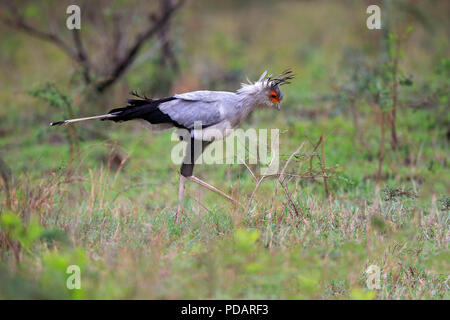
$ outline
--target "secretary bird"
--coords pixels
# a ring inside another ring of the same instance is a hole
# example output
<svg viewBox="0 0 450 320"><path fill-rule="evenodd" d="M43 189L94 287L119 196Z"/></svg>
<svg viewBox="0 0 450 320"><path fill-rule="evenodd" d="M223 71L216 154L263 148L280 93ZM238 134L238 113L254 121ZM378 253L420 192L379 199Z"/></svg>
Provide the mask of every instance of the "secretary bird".
<svg viewBox="0 0 450 320"><path fill-rule="evenodd" d="M205 149L213 140L222 139L236 127L254 110L258 108L275 108L280 111L283 96L279 87L294 78L291 70L287 70L277 76L269 75L265 71L254 84L247 78L248 83L242 83L240 88L236 92L214 91L196 91L179 94L159 99L150 99L133 92L138 99L129 99L127 106L114 109L103 115L52 122L51 126L67 124L82 121L97 119L118 122L140 119L150 123L151 127L158 129L177 128L186 130L189 134L184 158L180 170L180 176L177 211L175 218L176 223L179 223L179 218L182 206L185 179L187 178L223 196L232 202L235 200L218 189L194 176L193 171L195 162ZM200 125L201 134L197 134ZM184 137L180 135L180 141Z"/></svg>

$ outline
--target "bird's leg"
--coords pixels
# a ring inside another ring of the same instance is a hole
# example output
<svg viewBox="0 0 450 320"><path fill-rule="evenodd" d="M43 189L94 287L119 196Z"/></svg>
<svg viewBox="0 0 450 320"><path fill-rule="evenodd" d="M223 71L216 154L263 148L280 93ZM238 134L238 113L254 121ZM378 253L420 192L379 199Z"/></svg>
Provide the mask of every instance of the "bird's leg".
<svg viewBox="0 0 450 320"><path fill-rule="evenodd" d="M178 196L178 203L177 210L176 214L175 221L178 225L179 222L179 217L181 213L182 209L182 202L184 190L185 177L182 175L180 175L179 191Z"/></svg>
<svg viewBox="0 0 450 320"><path fill-rule="evenodd" d="M194 176L190 176L189 179L206 188L222 196L228 200L234 203L239 204L238 201L237 201L226 194L222 191L213 186Z"/></svg>
<svg viewBox="0 0 450 320"><path fill-rule="evenodd" d="M192 138L188 140L188 138L184 138L188 143L186 150L185 157L181 166L180 171L180 181L178 199L178 204L175 221L179 224L179 217L182 210L182 202L184 187L185 179L187 178L200 185L220 195L233 203L241 204L220 190L209 184L194 176L193 175L193 171L196 159L200 156L202 152L211 142L209 141L196 141ZM198 146L194 147L197 143L201 143L199 148Z"/></svg>

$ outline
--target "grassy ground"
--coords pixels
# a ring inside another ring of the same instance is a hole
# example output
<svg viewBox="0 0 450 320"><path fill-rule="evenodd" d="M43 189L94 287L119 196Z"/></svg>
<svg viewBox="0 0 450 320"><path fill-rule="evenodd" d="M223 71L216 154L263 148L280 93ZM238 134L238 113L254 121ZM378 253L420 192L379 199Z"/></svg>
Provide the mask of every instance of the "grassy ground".
<svg viewBox="0 0 450 320"><path fill-rule="evenodd" d="M356 101L357 117L346 102L341 108L337 95L347 82L351 69L341 65L344 46L366 47L373 61L376 50L373 35L364 31L353 32L365 20L364 8L354 2L352 11L334 3L291 2L271 4L271 14L252 4L247 14L227 6L220 9L191 4L180 17L180 49L185 55L175 86L185 88L217 85L219 89L235 89L241 79L219 86L205 71L209 65L221 70L231 69L256 77L268 64L274 69L292 65L297 73L297 81L283 89L286 99L281 112L261 111L253 115L243 128L280 128L281 163L288 175L267 178L256 188L260 178L258 166L228 165L196 166L196 175L235 197L244 207L234 206L217 195L188 181L181 224L174 224L179 166L170 162L170 132L155 134L134 123L115 124L100 122L77 125L75 130L48 127L48 122L65 117L64 103L54 106L28 92L48 81L56 84L57 91L67 94L77 115L90 115L124 100L129 87L146 88L146 73L137 71L139 65L108 95L91 102L69 80L66 58L53 47L17 34L11 35L2 29L2 45L7 53L0 61L3 67L0 114L0 157L5 178L0 191L0 298L39 298L96 299L112 298L209 299L449 299L449 229L448 102L442 99L434 108L412 108L410 97L429 97L438 81L448 87L448 78L433 73L448 52L448 41L439 22L445 10L421 8L437 22L433 38L423 28L411 22L416 30L403 49L402 68L414 76L414 86L401 89L397 121L399 147L391 148L388 124L384 144L385 154L379 177L380 117L375 107L362 98ZM81 290L67 290L68 265L78 265L81 270ZM380 290L368 290L366 271L371 264L381 269ZM273 21L269 19L274 12L285 19ZM327 21L328 31L314 21ZM281 45L267 44L266 35ZM428 57L427 43L436 51ZM274 22L258 26L260 19ZM328 197L325 190L324 174L327 178ZM324 133L323 145L316 144ZM78 142L71 144L75 132ZM25 53L35 47L33 55Z"/></svg>

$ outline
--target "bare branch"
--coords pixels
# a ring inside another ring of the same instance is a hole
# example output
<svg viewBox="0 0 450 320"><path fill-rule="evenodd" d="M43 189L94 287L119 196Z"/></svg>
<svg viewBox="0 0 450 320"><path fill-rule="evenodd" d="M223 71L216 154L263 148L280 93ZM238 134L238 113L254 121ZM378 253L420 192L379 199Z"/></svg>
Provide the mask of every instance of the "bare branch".
<svg viewBox="0 0 450 320"><path fill-rule="evenodd" d="M76 54L74 50L57 35L54 33L41 30L27 23L12 2L8 1L2 1L1 3L7 10L9 14L10 18L1 17L1 19L4 24L10 27L18 29L29 35L40 39L46 41L53 43L61 49L72 58L76 58Z"/></svg>
<svg viewBox="0 0 450 320"><path fill-rule="evenodd" d="M37 29L30 25L20 18L15 20L9 19L2 19L6 24L14 27L23 31L31 36L50 42L54 44L64 51L68 55L73 58L75 57L75 52L60 38L56 34L50 33Z"/></svg>
<svg viewBox="0 0 450 320"><path fill-rule="evenodd" d="M181 7L185 0L180 0L173 4L172 1L166 0L171 4L163 6L164 10L160 16L155 18L154 15L150 15L150 17L155 19L153 23L148 27L148 29L136 37L134 44L130 47L124 57L116 66L108 79L101 81L96 87L99 92L102 92L115 82L119 78L121 77L124 72L130 65L134 60L138 52L144 43L158 32L164 25L168 23L169 19L176 10Z"/></svg>
<svg viewBox="0 0 450 320"><path fill-rule="evenodd" d="M80 64L83 69L83 75L86 83L89 84L91 80L90 73L90 67L87 55L82 43L79 30L73 30L73 34L74 46L72 46L67 43L55 33L52 31L47 31L39 29L25 21L25 20L16 7L10 2L6 2L2 1L3 6L6 8L9 14L10 18L2 17L2 22L9 27L18 29L31 36L51 43L57 46L71 58Z"/></svg>
<svg viewBox="0 0 450 320"><path fill-rule="evenodd" d="M83 75L86 83L88 84L91 82L90 71L90 66L88 57L82 43L81 35L79 30L75 29L72 33L73 34L73 38L76 50L77 61L80 63L83 69Z"/></svg>
<svg viewBox="0 0 450 320"><path fill-rule="evenodd" d="M174 54L170 37L169 31L168 24L165 24L160 30L158 35L161 45L161 59L164 66L169 66L174 70L178 70L179 66L175 55ZM163 1L162 5L165 11L170 4L170 1Z"/></svg>
<svg viewBox="0 0 450 320"><path fill-rule="evenodd" d="M4 188L6 196L6 208L10 208L11 206L11 196L10 189L11 175L11 170L1 157L0 158L0 175L3 180Z"/></svg>
<svg viewBox="0 0 450 320"><path fill-rule="evenodd" d="M118 80L135 60L138 53L147 40L159 35L162 31L166 32L168 23L174 12L182 6L185 0L161 0L160 13L155 13L149 14L150 23L146 30L137 35L133 44L128 48L126 48L128 33L123 34L123 30L117 29L112 40L114 42L112 50L115 56L111 62L112 65L106 77L97 82L92 85L95 90L100 93L104 91ZM0 0L2 6L7 14L0 17L0 21L4 24L10 27L21 31L31 36L48 42L54 44L80 65L85 83L92 84L92 75L100 76L100 70L104 70L104 68L95 68L83 44L80 30L73 30L73 43L68 43L55 32L43 30L31 24L23 16L11 1Z"/></svg>

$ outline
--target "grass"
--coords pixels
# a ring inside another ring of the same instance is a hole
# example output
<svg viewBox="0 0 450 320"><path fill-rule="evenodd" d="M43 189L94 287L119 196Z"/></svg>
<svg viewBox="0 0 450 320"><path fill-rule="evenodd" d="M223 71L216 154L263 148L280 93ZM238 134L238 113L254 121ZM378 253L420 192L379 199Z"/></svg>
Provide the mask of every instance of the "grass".
<svg viewBox="0 0 450 320"><path fill-rule="evenodd" d="M195 4L187 8L174 34L184 41L178 87L236 89L237 82L214 77L230 69L241 78L248 72L253 79L268 66L281 69L293 64L298 76L292 84L283 88L285 99L281 112L261 111L253 114L243 128L280 128L281 168L288 162L284 176L266 177L258 187L249 169L260 179L258 165L204 165L196 167L196 175L236 198L243 206L235 206L213 193L187 181L181 224L174 224L179 166L170 162L170 132L154 134L133 123L91 122L73 126L74 131L47 126L49 122L62 119L72 107L77 116L92 114L123 101L130 84L139 89L148 85L146 69L136 65L110 94L91 100L74 84L64 56L51 46L0 30L2 45L8 53L1 61L5 86L0 91L0 161L0 170L9 184L0 183L0 299L139 299L449 299L449 217L448 114L444 95L431 107L412 107L412 99L432 96L441 80L448 89L448 75L438 78L433 71L445 55L449 44L444 31L436 29L432 38L418 25L405 46L400 68L415 75L413 86L399 89L397 117L398 148L390 147L390 131L386 129L385 154L381 177L377 177L380 138L379 117L375 108L361 97L356 101L357 123L348 102L342 103L338 96L353 67L341 66L343 45L363 47L363 54L375 61L378 56L376 35L359 30L364 17L354 13L366 11L357 1L351 11L345 6L325 2L318 4L288 1L270 4L281 17L277 29L270 24L258 25L257 21L271 21L268 12L251 5L248 12L238 12L225 4L221 10ZM81 290L67 290L67 271L69 265L79 265L81 272ZM366 270L372 264L381 269L380 290L368 290ZM56 84L48 95L62 103L53 104L48 101L28 95L49 81ZM422 10L440 22L445 10L430 8L422 3ZM328 21L334 25L327 33L317 21ZM60 101L60 92L66 93L70 100ZM429 46L440 48L431 56ZM33 48L37 56L24 55ZM323 133L323 145L317 144ZM14 79L6 82L9 72ZM329 195L325 192L324 175Z"/></svg>
<svg viewBox="0 0 450 320"><path fill-rule="evenodd" d="M308 298L368 298L393 299L448 298L447 269L448 211L441 211L435 197L399 195L394 192L387 201L382 188L396 181L396 174L388 182L379 184L364 179L356 180L359 171L347 169L351 163L367 174L377 169L367 161L360 165L361 158L342 148L339 157L349 155L343 172L350 171L348 176L330 176L331 196L326 198L320 177L286 181L285 185L296 208L292 206L276 179L270 177L262 183L248 212L230 205L216 195L188 183L181 225L175 225L177 171L164 157L151 155L165 153L168 135L154 136L139 132L134 144L121 143L126 161L119 167L107 167L115 151L109 152L104 142L91 142L81 145L80 160L58 170L50 169L56 164L70 163L68 147L62 146L41 146L28 151L30 156L39 155L40 169L47 175L32 179L19 162L16 167L11 209L4 212L2 217L18 214L26 231L35 224L41 231L25 250L26 241L13 234L13 228L3 224L3 260L14 272L2 288L1 295L5 298L31 297L62 298L203 298L216 299L239 298L285 299ZM225 188L245 204L256 186L252 176L239 165L196 168L200 175ZM65 270L70 263L80 265L82 272L82 289L73 293L65 288ZM371 263L382 269L382 288L377 291L366 290L364 272ZM326 151L342 146L341 134L326 138ZM286 169L291 173L301 173L305 168L295 159ZM14 262L14 250L8 249L14 242L21 243L18 260ZM331 150L327 154L327 162L332 166L337 156ZM312 145L301 152L304 160L311 156ZM104 159L104 165L92 165L99 159ZM321 165L314 162L314 173ZM9 161L13 154L4 157Z"/></svg>

